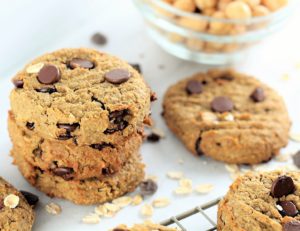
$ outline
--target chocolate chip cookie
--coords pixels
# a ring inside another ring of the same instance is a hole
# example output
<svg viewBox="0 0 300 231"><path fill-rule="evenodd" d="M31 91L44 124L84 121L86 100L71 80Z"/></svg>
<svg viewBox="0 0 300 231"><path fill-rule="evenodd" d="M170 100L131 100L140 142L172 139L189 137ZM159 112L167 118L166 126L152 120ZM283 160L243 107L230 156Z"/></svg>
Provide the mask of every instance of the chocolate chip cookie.
<svg viewBox="0 0 300 231"><path fill-rule="evenodd" d="M229 191L219 205L218 212L218 230L227 231L293 231L300 230L300 172L293 172L273 171L271 172L251 172L239 177L230 187Z"/></svg>
<svg viewBox="0 0 300 231"><path fill-rule="evenodd" d="M42 138L52 140L75 140L78 145L86 145L97 144L102 142L114 144L142 128L144 122L149 122L151 91L139 73L129 64L113 56L93 50L92 49L64 49L39 57L30 63L13 78L15 88L11 93L11 108L17 123L22 129L31 130Z"/></svg>
<svg viewBox="0 0 300 231"><path fill-rule="evenodd" d="M113 229L112 231L178 231L177 229L169 227L167 227L155 224L148 222L143 223L145 224L140 224L134 225L134 226L130 228L125 225L121 225Z"/></svg>
<svg viewBox="0 0 300 231"><path fill-rule="evenodd" d="M32 230L32 228L34 221L34 213L31 206L28 203L22 194L11 185L2 178L0 176L0 231L28 231Z"/></svg>
<svg viewBox="0 0 300 231"><path fill-rule="evenodd" d="M169 128L178 136L189 150L197 156L206 155L223 162L238 164L256 164L270 159L274 155L278 154L279 150L288 143L288 134L291 123L283 100L274 90L257 80L244 74L238 73L232 70L214 70L207 73L200 73L179 82L169 88L165 95L163 105L164 110L163 115Z"/></svg>

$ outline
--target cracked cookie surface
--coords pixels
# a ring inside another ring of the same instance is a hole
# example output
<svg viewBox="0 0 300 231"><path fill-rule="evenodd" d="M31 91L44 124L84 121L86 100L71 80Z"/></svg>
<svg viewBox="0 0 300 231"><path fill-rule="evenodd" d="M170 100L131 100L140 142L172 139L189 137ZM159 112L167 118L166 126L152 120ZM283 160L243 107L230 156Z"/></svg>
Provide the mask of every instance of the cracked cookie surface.
<svg viewBox="0 0 300 231"><path fill-rule="evenodd" d="M289 118L283 99L272 89L259 81L247 75L238 73L232 70L214 70L207 73L200 73L186 79L182 80L169 88L165 95L163 105L164 110L163 115L169 128L177 135L191 152L196 155L200 155L204 154L217 160L229 163L242 164L255 164L269 160L274 155L278 154L279 150L287 144L289 129L291 124Z"/></svg>

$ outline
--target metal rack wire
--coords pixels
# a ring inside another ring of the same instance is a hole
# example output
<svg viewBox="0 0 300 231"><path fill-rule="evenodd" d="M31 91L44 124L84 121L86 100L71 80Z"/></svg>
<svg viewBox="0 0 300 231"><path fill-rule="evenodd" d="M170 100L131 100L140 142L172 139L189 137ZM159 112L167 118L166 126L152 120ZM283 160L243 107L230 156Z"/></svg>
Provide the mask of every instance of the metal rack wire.
<svg viewBox="0 0 300 231"><path fill-rule="evenodd" d="M212 231L217 229L216 224L209 216L205 211L206 210L213 207L217 205L221 199L222 198L218 198L216 199L211 201L196 207L195 208L180 214L175 216L173 216L170 218L161 222L160 224L165 226L169 226L170 225L175 224L183 231L187 231L187 229L179 222L182 220L199 213L212 225L212 228L211 228L206 231Z"/></svg>

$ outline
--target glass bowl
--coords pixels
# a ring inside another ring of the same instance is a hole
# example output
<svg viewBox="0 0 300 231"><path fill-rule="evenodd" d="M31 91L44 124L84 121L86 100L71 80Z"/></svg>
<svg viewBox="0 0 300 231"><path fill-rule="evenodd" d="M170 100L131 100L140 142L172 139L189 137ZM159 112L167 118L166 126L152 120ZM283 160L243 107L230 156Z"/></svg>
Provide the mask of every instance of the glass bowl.
<svg viewBox="0 0 300 231"><path fill-rule="evenodd" d="M180 58L204 64L215 65L229 65L237 62L242 59L250 48L280 28L291 14L296 5L297 0L290 0L288 5L274 12L264 16L253 17L249 19L227 19L208 16L196 13L189 13L178 9L160 0L133 0L145 19L150 36L164 49L168 52Z"/></svg>

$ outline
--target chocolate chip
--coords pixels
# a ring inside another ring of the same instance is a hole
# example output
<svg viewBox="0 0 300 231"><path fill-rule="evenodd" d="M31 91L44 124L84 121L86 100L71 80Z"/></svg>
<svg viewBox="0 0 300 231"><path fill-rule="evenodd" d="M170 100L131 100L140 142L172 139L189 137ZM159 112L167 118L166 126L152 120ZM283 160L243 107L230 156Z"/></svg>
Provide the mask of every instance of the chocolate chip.
<svg viewBox="0 0 300 231"><path fill-rule="evenodd" d="M119 84L123 83L127 81L131 78L131 73L125 69L115 69L106 73L105 76L104 76L107 81L114 84Z"/></svg>
<svg viewBox="0 0 300 231"><path fill-rule="evenodd" d="M74 172L72 168L64 167L57 167L52 170L54 175L62 177L63 179L69 181L67 180L72 180L73 178L73 172Z"/></svg>
<svg viewBox="0 0 300 231"><path fill-rule="evenodd" d="M290 201L283 201L279 202L279 204L282 208L284 210L282 211L284 215L290 216L293 217L297 215L298 213L298 211L294 203Z"/></svg>
<svg viewBox="0 0 300 231"><path fill-rule="evenodd" d="M12 81L15 87L18 88L23 88L24 84L23 80L15 79L12 80Z"/></svg>
<svg viewBox="0 0 300 231"><path fill-rule="evenodd" d="M102 175L110 175L114 173L114 171L112 169L108 168L103 168L102 171Z"/></svg>
<svg viewBox="0 0 300 231"><path fill-rule="evenodd" d="M114 111L109 114L109 119L111 124L109 128L104 131L105 134L113 134L114 132L123 130L128 126L128 122L125 120L125 116L129 115L129 110L125 109L124 110Z"/></svg>
<svg viewBox="0 0 300 231"><path fill-rule="evenodd" d="M57 127L61 129L65 129L66 131L70 133L70 132L74 132L80 125L79 123L68 124L64 123L59 123L58 122Z"/></svg>
<svg viewBox="0 0 300 231"><path fill-rule="evenodd" d="M39 82L43 84L52 84L58 82L61 78L59 69L56 66L52 65L45 65L39 72L37 77Z"/></svg>
<svg viewBox="0 0 300 231"><path fill-rule="evenodd" d="M300 168L300 151L299 151L294 155L293 156L293 161L295 165L299 168Z"/></svg>
<svg viewBox="0 0 300 231"><path fill-rule="evenodd" d="M152 133L147 136L147 141L152 142L158 142L161 138L161 136L160 135L155 133Z"/></svg>
<svg viewBox="0 0 300 231"><path fill-rule="evenodd" d="M99 33L95 33L91 38L92 42L98 45L105 45L107 42L107 38L102 34L98 32Z"/></svg>
<svg viewBox="0 0 300 231"><path fill-rule="evenodd" d="M27 129L32 130L34 130L35 127L35 123L31 122L27 122L26 125Z"/></svg>
<svg viewBox="0 0 300 231"><path fill-rule="evenodd" d="M233 102L227 97L220 96L220 97L213 98L215 99L211 102L211 109L215 112L220 112L220 113L232 111L234 106Z"/></svg>
<svg viewBox="0 0 300 231"><path fill-rule="evenodd" d="M39 147L38 147L32 151L33 155L36 157L41 158L43 153L42 149Z"/></svg>
<svg viewBox="0 0 300 231"><path fill-rule="evenodd" d="M204 155L203 151L201 149L201 140L202 140L200 136L196 141L195 143L195 147L196 153L200 156Z"/></svg>
<svg viewBox="0 0 300 231"><path fill-rule="evenodd" d="M25 191L20 191L27 201L30 206L35 207L39 201L39 197L32 193Z"/></svg>
<svg viewBox="0 0 300 231"><path fill-rule="evenodd" d="M158 188L157 183L150 179L147 180L142 182L139 187L140 187L140 191L142 196L150 196L154 194L157 190Z"/></svg>
<svg viewBox="0 0 300 231"><path fill-rule="evenodd" d="M90 61L85 59L75 58L70 61L68 66L72 69L79 68L90 69L94 68L94 66L93 62Z"/></svg>
<svg viewBox="0 0 300 231"><path fill-rule="evenodd" d="M45 93L52 94L56 92L57 92L56 88L52 88L51 86L51 88L46 87L37 89L34 90L40 93Z"/></svg>
<svg viewBox="0 0 300 231"><path fill-rule="evenodd" d="M93 95L91 99L93 99L91 100L101 104L101 107L104 111L105 109L105 104L101 101L95 97Z"/></svg>
<svg viewBox="0 0 300 231"><path fill-rule="evenodd" d="M58 136L58 140L68 140L72 138L72 136L68 131L66 134L62 134Z"/></svg>
<svg viewBox="0 0 300 231"><path fill-rule="evenodd" d="M188 82L186 86L186 90L188 94L198 94L202 93L203 89L203 87L202 83L196 80L192 80L188 81Z"/></svg>
<svg viewBox="0 0 300 231"><path fill-rule="evenodd" d="M261 102L265 100L265 96L264 89L259 87L255 89L250 96L251 99L255 102Z"/></svg>
<svg viewBox="0 0 300 231"><path fill-rule="evenodd" d="M280 176L273 182L271 190L271 195L276 198L279 198L283 196L287 196L289 194L293 193L295 190L295 186L292 178L288 176Z"/></svg>
<svg viewBox="0 0 300 231"><path fill-rule="evenodd" d="M107 147L114 148L114 146L112 144L108 143L100 143L98 144L94 144L90 145L91 148L96 149L100 151L105 148Z"/></svg>
<svg viewBox="0 0 300 231"><path fill-rule="evenodd" d="M142 72L141 68L139 64L130 64L131 66L141 74Z"/></svg>
<svg viewBox="0 0 300 231"><path fill-rule="evenodd" d="M283 230L284 231L299 231L300 229L300 222L298 221L294 220L289 222L285 224L284 223Z"/></svg>
<svg viewBox="0 0 300 231"><path fill-rule="evenodd" d="M151 92L150 99L151 102L153 102L157 100L157 96L155 92Z"/></svg>

